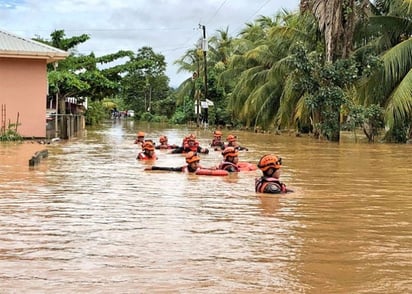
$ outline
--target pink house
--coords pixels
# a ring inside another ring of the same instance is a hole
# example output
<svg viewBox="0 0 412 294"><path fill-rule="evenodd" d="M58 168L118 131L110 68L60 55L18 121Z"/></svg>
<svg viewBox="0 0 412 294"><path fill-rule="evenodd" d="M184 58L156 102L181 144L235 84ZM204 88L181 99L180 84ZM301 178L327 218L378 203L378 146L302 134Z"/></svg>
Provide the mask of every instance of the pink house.
<svg viewBox="0 0 412 294"><path fill-rule="evenodd" d="M14 124L18 121L18 127L17 132L24 137L46 138L46 104L48 91L47 68L47 64L65 59L70 53L29 39L27 39L0 30L0 94L1 116L0 127L6 126L7 129L9 122Z"/></svg>

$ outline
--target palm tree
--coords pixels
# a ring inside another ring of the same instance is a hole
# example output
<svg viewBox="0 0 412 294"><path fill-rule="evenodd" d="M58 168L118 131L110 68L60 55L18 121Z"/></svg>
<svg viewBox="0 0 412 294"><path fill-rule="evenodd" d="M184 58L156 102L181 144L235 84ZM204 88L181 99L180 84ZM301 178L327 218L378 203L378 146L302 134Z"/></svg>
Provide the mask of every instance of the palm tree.
<svg viewBox="0 0 412 294"><path fill-rule="evenodd" d="M226 30L217 30L216 34L211 37L209 41L209 60L213 61L217 65L221 63L226 66L229 58L232 53L232 44L233 38L228 34L229 28L224 29Z"/></svg>
<svg viewBox="0 0 412 294"><path fill-rule="evenodd" d="M339 59L344 58L342 59L348 58L352 50L352 43L357 17L354 0L301 0L300 6L301 14L309 12L313 14L317 21L318 26L320 33L324 36L325 58L325 67ZM333 141L339 141L340 135L340 118L339 114L341 106L335 104L328 110L331 114L335 113L336 125L333 129L329 139Z"/></svg>
<svg viewBox="0 0 412 294"><path fill-rule="evenodd" d="M356 17L355 10L355 0L301 0L300 6L302 10L301 13L311 11L317 20L319 29L324 36L326 53L325 51L326 61L330 63L334 61L338 58L347 58L351 52L352 45L352 41L354 33Z"/></svg>
<svg viewBox="0 0 412 294"><path fill-rule="evenodd" d="M236 81L230 99L229 105L233 112L248 125L253 123L255 127L260 126L266 128L270 126L290 126L302 117L303 112L297 112L296 109L299 103L299 99L303 99L302 94L293 90L293 80L291 64L291 50L297 42L302 42L314 51L318 43L312 20L305 16L299 17L298 14L282 11L272 19L265 17L258 18L254 24L249 24L241 33L239 38L234 41L234 50L235 54L231 57L228 69L222 76L227 81L229 76Z"/></svg>
<svg viewBox="0 0 412 294"><path fill-rule="evenodd" d="M221 91L217 91L218 87L217 82L214 77L226 69L229 57L232 53L232 39L228 32L228 27L224 30L217 30L215 34L208 40L208 49L206 63L205 62L205 57L199 45L195 45L195 48L188 50L184 56L174 63L179 65L179 71L184 71L193 73L193 77L190 77L181 84L177 90L178 103L184 102L184 97L190 97L198 102L203 98L205 98L206 86L208 87L208 93L207 98L215 102L215 107L220 104L224 104L225 100ZM205 68L207 71L207 80L205 77Z"/></svg>
<svg viewBox="0 0 412 294"><path fill-rule="evenodd" d="M174 62L179 66L178 72L187 72L191 73L186 80L183 81L178 87L176 92L177 102L176 100L177 105L183 103L185 96L189 96L194 97L194 81L199 77L200 67L201 61L200 63L200 58L199 53L197 48L187 50L185 54L179 59Z"/></svg>
<svg viewBox="0 0 412 294"><path fill-rule="evenodd" d="M367 46L373 49L377 55L379 55L383 65L361 81L358 86L358 89L361 101L364 105L377 104L385 108L385 121L386 127L390 129L385 136L388 141L406 141L412 134L412 40L410 37L412 34L412 2L403 0L376 0L375 5L371 5L368 31L369 37ZM400 129L406 130L399 134ZM405 132L409 129L409 134Z"/></svg>

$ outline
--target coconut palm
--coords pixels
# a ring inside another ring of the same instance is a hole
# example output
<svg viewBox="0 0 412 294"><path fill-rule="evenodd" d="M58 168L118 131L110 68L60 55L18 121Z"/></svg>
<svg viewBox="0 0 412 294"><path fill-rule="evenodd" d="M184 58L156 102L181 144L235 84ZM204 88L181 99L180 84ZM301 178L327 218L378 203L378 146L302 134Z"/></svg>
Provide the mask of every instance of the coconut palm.
<svg viewBox="0 0 412 294"><path fill-rule="evenodd" d="M249 24L241 33L239 38L234 41L234 50L235 54L231 57L228 69L222 76L227 81L229 76L235 79L236 83L231 94L229 106L236 115L247 123L266 128L272 126L293 125L296 120L296 115L303 115L295 110L303 94L293 90L292 75L289 74L293 71L290 65L290 51L296 42L302 42L314 50L317 43L313 19L283 10L272 19L265 17L258 18L254 24Z"/></svg>
<svg viewBox="0 0 412 294"><path fill-rule="evenodd" d="M209 41L209 60L215 63L215 66L221 67L222 65L226 66L229 58L232 53L232 44L233 38L229 34L229 27L224 30L217 30L215 35L212 36Z"/></svg>
<svg viewBox="0 0 412 294"><path fill-rule="evenodd" d="M355 10L355 0L302 0L300 6L302 10L301 13L307 12L304 10L310 10L317 20L320 32L324 35L326 53L325 51L326 62L332 62L339 58L347 58L351 52L352 46L352 41L354 33L356 17Z"/></svg>
<svg viewBox="0 0 412 294"><path fill-rule="evenodd" d="M355 5L355 0L302 0L300 4L301 13L312 13L316 19L320 33L324 36L325 56L326 67L327 67L339 58L348 58L351 52L356 20ZM328 136L330 140L339 141L340 135L340 118L339 113L341 106L333 103L333 107L327 107L331 109L323 109L329 103L326 101L319 111L326 111L330 114L334 114L336 127L332 127L332 133Z"/></svg>
<svg viewBox="0 0 412 294"><path fill-rule="evenodd" d="M379 55L383 65L361 81L358 88L361 101L364 105L377 104L385 108L385 123L389 130L386 135L387 140L404 141L411 136L412 110L412 40L410 37L412 34L412 1L400 0L394 0L390 1L386 0L376 1L371 8L370 24L368 33L371 37L368 44ZM409 128L409 135L405 131L400 135L396 135L400 128Z"/></svg>
<svg viewBox="0 0 412 294"><path fill-rule="evenodd" d="M177 102L176 100L177 106L184 102L184 96L189 96L193 97L194 93L194 81L198 78L198 74L200 66L200 59L197 48L193 48L186 51L186 53L179 59L174 62L179 66L178 72L188 72L188 78L181 83L178 87L176 92Z"/></svg>
<svg viewBox="0 0 412 294"><path fill-rule="evenodd" d="M179 71L184 71L194 73L193 78L191 77L186 80L178 87L177 91L178 103L184 102L184 97L190 97L198 101L203 100L205 97L206 88L205 87L207 81L207 98L215 102L215 108L218 108L219 104L225 104L224 94L224 90L218 86L215 78L218 74L226 69L229 57L232 53L232 39L228 32L228 27L224 30L217 30L215 34L208 40L208 50L206 56L198 45L195 46L196 48L188 50L184 56L175 62L175 63L179 65Z"/></svg>

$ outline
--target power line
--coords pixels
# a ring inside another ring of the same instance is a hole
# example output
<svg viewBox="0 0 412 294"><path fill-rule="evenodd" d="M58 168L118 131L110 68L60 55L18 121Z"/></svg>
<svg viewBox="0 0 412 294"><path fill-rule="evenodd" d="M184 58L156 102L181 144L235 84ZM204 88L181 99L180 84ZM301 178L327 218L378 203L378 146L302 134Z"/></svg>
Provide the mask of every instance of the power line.
<svg viewBox="0 0 412 294"><path fill-rule="evenodd" d="M62 30L66 32L103 32L107 31L114 32L124 32L147 31L189 31L189 29L185 28L170 28L160 27L162 28L154 27L150 27L146 28L121 28L123 29L115 28L101 28L97 29L79 28L47 28L49 29L43 28L34 28L30 29L24 28L12 28L8 29L8 31L19 32L26 32L24 33L33 32L39 32L37 31L45 32L49 32L51 33L56 30Z"/></svg>
<svg viewBox="0 0 412 294"><path fill-rule="evenodd" d="M246 19L242 25L244 28L245 26L245 24L251 19L256 16L257 13L267 5L269 5L267 4L273 0L266 0L251 16ZM239 27L233 32L235 33L239 31L240 31L240 27Z"/></svg>
<svg viewBox="0 0 412 294"><path fill-rule="evenodd" d="M205 23L208 24L209 24L215 17L227 1L228 0L224 0L215 12L213 16L209 19L210 20Z"/></svg>

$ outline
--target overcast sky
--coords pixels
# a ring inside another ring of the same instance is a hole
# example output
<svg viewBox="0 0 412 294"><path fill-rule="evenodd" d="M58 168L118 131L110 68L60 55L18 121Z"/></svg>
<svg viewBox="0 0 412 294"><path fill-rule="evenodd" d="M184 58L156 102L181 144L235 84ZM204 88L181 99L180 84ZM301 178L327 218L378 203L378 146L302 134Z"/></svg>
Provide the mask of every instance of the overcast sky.
<svg viewBox="0 0 412 294"><path fill-rule="evenodd" d="M177 67L172 63L183 56L187 50L193 48L203 33L198 24L205 25L207 37L214 35L217 30L228 28L231 36L235 37L239 31L245 27L245 23L250 22L262 15L271 17L282 9L293 11L298 9L299 0L205 0L201 1L191 0L0 0L0 29L22 37L31 38L38 36L50 40L50 33L56 30L64 30L67 37L88 34L91 38L77 48L80 54L88 54L93 51L98 56L116 52L120 50L131 50L135 52L143 46L153 47L154 52L162 54L166 57L167 67L166 73L171 81L170 85L175 87L192 74L188 73L177 73Z"/></svg>

